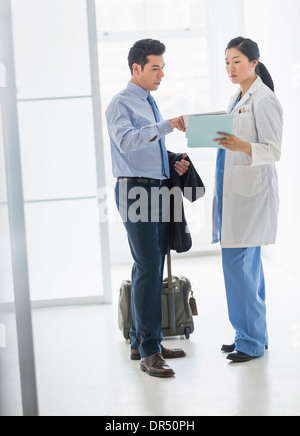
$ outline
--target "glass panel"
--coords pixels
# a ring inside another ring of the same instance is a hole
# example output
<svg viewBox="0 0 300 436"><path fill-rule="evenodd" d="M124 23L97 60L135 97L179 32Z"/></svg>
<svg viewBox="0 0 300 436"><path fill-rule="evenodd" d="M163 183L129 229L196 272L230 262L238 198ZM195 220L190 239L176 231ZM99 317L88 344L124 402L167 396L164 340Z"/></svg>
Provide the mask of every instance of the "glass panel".
<svg viewBox="0 0 300 436"><path fill-rule="evenodd" d="M0 285L0 302L8 302L13 301L12 297L13 293L12 274L11 269L10 243L9 234L8 209L6 204L0 204L0 237L1 241L0 248L0 276L1 280Z"/></svg>
<svg viewBox="0 0 300 436"><path fill-rule="evenodd" d="M6 189L5 170L4 153L3 146L3 135L2 118L2 114L1 105L0 107L0 205L7 202L7 193Z"/></svg>
<svg viewBox="0 0 300 436"><path fill-rule="evenodd" d="M18 95L19 99L33 98L56 97L91 94L86 9L86 2L82 0L12 0L13 13L14 37Z"/></svg>
<svg viewBox="0 0 300 436"><path fill-rule="evenodd" d="M0 106L0 242L0 339L0 416L22 416L22 404L17 341L16 326L16 317L13 308L6 304L14 301L11 258L9 235L8 213L5 174L3 140L2 115Z"/></svg>
<svg viewBox="0 0 300 436"><path fill-rule="evenodd" d="M190 29L194 27L199 28L204 26L205 22L205 14L204 1L200 0L194 1L196 0L169 0L165 1L157 0L146 0L146 5L147 27L152 30L159 29Z"/></svg>
<svg viewBox="0 0 300 436"><path fill-rule="evenodd" d="M53 202L26 204L25 208L28 245L29 270L32 300L37 300L71 298L89 296L98 296L103 294L101 259L99 240L99 230L97 218L97 200L81 200L79 201Z"/></svg>
<svg viewBox="0 0 300 436"><path fill-rule="evenodd" d="M144 29L146 25L145 6L144 8L145 0L98 0L98 24L101 32L118 32L131 31L134 23L134 30L138 31ZM114 12L118 11L118 13Z"/></svg>
<svg viewBox="0 0 300 436"><path fill-rule="evenodd" d="M0 303L11 301L13 301L12 297L13 293L12 275L12 271L10 249L9 229L8 214L7 198L4 155L3 140L2 113L0 106L0 241L1 239L0 248Z"/></svg>
<svg viewBox="0 0 300 436"><path fill-rule="evenodd" d="M95 154L93 130L93 119L91 103L91 99L73 99L64 100L25 102L19 104L19 115L24 193L25 200L47 199L92 196L96 194L97 189L95 159Z"/></svg>
<svg viewBox="0 0 300 436"><path fill-rule="evenodd" d="M204 26L206 21L205 6L205 0L200 0L165 0L97 0L98 10L98 18L99 32L106 33L132 31L134 26L134 31L164 29L187 29L200 28ZM118 13L114 13L117 9Z"/></svg>

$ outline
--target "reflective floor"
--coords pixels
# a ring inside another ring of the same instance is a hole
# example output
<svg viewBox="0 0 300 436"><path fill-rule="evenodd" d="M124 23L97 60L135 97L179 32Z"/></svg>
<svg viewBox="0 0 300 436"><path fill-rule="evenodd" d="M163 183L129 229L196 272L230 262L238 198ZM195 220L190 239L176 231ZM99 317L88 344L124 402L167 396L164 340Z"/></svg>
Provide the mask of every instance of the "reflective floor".
<svg viewBox="0 0 300 436"><path fill-rule="evenodd" d="M167 347L184 347L188 357L168 362L176 372L176 378L166 380L151 378L139 370L139 363L129 361L129 347L117 327L117 289L122 279L130 277L130 266L122 266L115 269L113 279L115 291L114 305L66 308L33 311L40 408L41 415L145 415L149 416L258 415L300 415L300 280L266 260L265 269L268 286L268 309L270 348L265 357L240 365L230 363L220 351L221 344L233 342L234 334L228 321L221 266L219 257L174 260L174 275L184 274L191 278L198 304L199 315L195 320L195 332L189 341L177 338L164 341Z"/></svg>

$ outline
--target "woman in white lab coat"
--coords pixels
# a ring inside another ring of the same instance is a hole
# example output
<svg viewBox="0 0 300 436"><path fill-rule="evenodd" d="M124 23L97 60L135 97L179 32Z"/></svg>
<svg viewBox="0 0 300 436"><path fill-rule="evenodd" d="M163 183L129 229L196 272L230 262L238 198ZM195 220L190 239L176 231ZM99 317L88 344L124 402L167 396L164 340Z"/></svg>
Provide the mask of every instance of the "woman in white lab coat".
<svg viewBox="0 0 300 436"><path fill-rule="evenodd" d="M221 241L224 276L230 320L236 332L234 345L223 346L222 350L229 353L228 359L237 362L244 362L263 355L268 345L268 338L266 317L265 284L261 255L261 247L275 243L276 239L279 203L278 182L275 164L280 158L282 137L283 118L281 105L274 93L273 81L266 67L259 61L260 55L258 45L251 40L240 37L229 42L226 51L226 64L227 72L232 83L239 85L239 89L231 99L228 111L234 114L234 127L232 136L219 132L220 137L216 141L225 148L218 151L216 174L216 185L213 212L213 243Z"/></svg>

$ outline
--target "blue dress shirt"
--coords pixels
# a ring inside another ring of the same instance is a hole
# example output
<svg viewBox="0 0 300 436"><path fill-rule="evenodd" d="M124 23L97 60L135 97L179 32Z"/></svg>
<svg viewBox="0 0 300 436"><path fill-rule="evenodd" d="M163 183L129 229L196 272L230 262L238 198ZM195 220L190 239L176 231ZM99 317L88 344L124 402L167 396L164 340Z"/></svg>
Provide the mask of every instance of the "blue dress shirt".
<svg viewBox="0 0 300 436"><path fill-rule="evenodd" d="M127 88L113 98L106 111L106 115L108 131L110 137L113 173L114 177L140 177L158 179L162 180L167 178L163 173L163 168L160 139L173 131L169 121L164 121L156 122L152 108L147 99L149 95L147 91L132 82L129 82Z"/></svg>

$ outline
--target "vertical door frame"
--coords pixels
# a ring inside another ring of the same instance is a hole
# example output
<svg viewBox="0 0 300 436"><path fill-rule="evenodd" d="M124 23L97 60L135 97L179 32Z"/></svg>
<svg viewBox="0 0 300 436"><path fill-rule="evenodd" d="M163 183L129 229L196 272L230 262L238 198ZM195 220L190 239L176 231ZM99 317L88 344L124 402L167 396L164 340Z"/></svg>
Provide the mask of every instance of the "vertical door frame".
<svg viewBox="0 0 300 436"><path fill-rule="evenodd" d="M100 88L99 63L96 11L95 0L86 0L87 13L89 45L91 80L92 98L94 126L96 166L98 190L106 187L104 146ZM112 304L111 264L109 233L109 226L107 221L103 222L100 221L99 225L100 229L100 241L102 265L103 283L103 304Z"/></svg>
<svg viewBox="0 0 300 436"><path fill-rule="evenodd" d="M31 312L26 235L21 163L18 118L16 89L13 37L11 9L11 0L1 0L0 7L0 36L1 44L0 48L3 57L2 61L6 71L6 87L1 89L1 95L3 135L8 207L12 265L14 292L17 334L22 404L24 416L38 416L38 399L35 366L33 335Z"/></svg>

